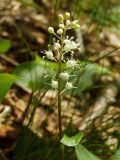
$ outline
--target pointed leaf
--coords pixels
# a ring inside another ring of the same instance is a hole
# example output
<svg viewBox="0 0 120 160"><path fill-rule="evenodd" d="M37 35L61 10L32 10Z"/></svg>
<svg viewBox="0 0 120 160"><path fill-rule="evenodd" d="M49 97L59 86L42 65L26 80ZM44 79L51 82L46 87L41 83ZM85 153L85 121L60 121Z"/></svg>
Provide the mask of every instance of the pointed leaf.
<svg viewBox="0 0 120 160"><path fill-rule="evenodd" d="M67 146L72 146L72 147L77 145L81 140L82 139L84 134L82 133L84 132L81 132L75 135L76 136L69 137L66 135L64 135L60 142Z"/></svg>
<svg viewBox="0 0 120 160"><path fill-rule="evenodd" d="M80 64L84 66L85 67L83 67L79 69L76 68L72 73L72 74L77 76L71 77L71 79L70 79L73 85L74 86L76 87L73 92L73 90L68 90L64 93L69 94L71 94L72 91L72 95L76 95L80 93L81 92L82 92L90 87L94 84L94 77L96 74L100 75L104 74L108 74L109 72L110 71L106 68L97 64L93 63L87 63L87 61L85 65L85 62L80 62Z"/></svg>
<svg viewBox="0 0 120 160"><path fill-rule="evenodd" d="M78 160L102 160L96 156L86 149L83 145L79 144L76 146L75 145L75 149L77 157Z"/></svg>
<svg viewBox="0 0 120 160"><path fill-rule="evenodd" d="M17 77L14 75L2 73L0 73L0 103L1 103L5 95L8 91L12 84L18 77Z"/></svg>

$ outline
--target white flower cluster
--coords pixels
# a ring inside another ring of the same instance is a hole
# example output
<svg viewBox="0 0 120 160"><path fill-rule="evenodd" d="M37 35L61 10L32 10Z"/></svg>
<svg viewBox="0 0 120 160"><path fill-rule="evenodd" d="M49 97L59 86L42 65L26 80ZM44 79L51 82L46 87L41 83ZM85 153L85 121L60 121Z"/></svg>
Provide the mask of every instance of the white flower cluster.
<svg viewBox="0 0 120 160"><path fill-rule="evenodd" d="M51 81L51 87L55 89L58 89L59 84L58 83L58 79L60 79L62 81L66 81L65 88L64 90L69 89L75 88L74 87L70 81L69 83L70 76L72 76L68 73L67 69L73 68L71 69L73 69L78 66L77 61L73 59L74 50L79 49L80 43L79 45L78 41L74 41L74 37L69 38L66 34L66 31L72 29L76 29L80 27L79 23L78 25L78 20L75 20L71 21L70 18L70 13L66 12L63 17L62 13L61 15L60 13L58 16L59 23L58 28L59 26L58 30L56 30L52 27L49 27L48 30L49 33L54 35L56 37L54 38L53 39L53 45L49 45L49 50L47 51L45 51L45 57L49 60L61 62L64 61L66 62L66 69L63 73L62 71L56 76L58 77L53 77L53 79ZM69 55L71 55L71 59L65 60L64 57L65 57L64 55L68 53L73 53ZM54 54L53 52L54 49Z"/></svg>
<svg viewBox="0 0 120 160"><path fill-rule="evenodd" d="M80 44L74 41L73 42L73 38L72 36L69 40L67 36L67 39L64 40L64 51L65 53L70 52L73 50L77 49L78 48Z"/></svg>

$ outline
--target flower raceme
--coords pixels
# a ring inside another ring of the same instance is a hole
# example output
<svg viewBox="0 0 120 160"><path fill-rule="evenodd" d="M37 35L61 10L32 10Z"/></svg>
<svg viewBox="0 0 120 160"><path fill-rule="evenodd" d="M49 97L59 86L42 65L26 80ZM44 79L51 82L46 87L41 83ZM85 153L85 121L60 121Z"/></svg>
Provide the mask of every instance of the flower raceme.
<svg viewBox="0 0 120 160"><path fill-rule="evenodd" d="M80 46L79 42L74 40L74 37L68 37L68 35L66 35L66 31L68 30L75 29L79 28L80 26L77 19L72 21L70 19L70 13L68 12L67 11L64 15L60 14L58 16L59 23L58 25L58 29L56 30L52 27L51 26L48 28L48 32L54 36L53 40L52 45L49 45L49 50L47 51L45 51L45 57L49 60L55 61L59 64L63 62L67 63L66 64L66 68L65 71L63 71L59 70L58 74L51 80L51 87L54 89L58 89L59 83L59 79L62 81L66 81L65 88L64 90L75 88L70 81L69 83L68 81L71 75L68 73L68 69L73 69L78 66L77 62L74 58L73 60L74 52L77 48L78 50ZM64 55L68 53L70 53L71 57L71 58L66 60L65 58L66 56ZM53 51L54 49L54 53L53 55Z"/></svg>

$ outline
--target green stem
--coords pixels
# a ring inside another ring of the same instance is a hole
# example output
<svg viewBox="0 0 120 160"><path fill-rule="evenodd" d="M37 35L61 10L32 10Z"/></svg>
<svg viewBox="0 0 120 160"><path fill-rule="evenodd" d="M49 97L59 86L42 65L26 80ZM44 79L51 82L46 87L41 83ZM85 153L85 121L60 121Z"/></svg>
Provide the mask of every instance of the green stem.
<svg viewBox="0 0 120 160"><path fill-rule="evenodd" d="M62 83L60 77L59 79L59 75L62 71L62 59L63 49L64 45L63 47L64 44L63 41L65 37L66 31L66 30L65 28L63 35L63 37L61 39L61 45L60 58L58 64L59 62L58 69L58 120L59 134L59 139L63 138L62 137L63 132L62 131L62 121L61 106L62 98L61 89L61 85ZM60 150L61 150L60 155L60 157L61 155L60 160L64 160L64 147L62 143L61 146Z"/></svg>
<svg viewBox="0 0 120 160"><path fill-rule="evenodd" d="M62 130L62 121L61 106L62 99L61 90L61 80L62 79L58 78L58 120L59 134L59 139L63 138L62 137L62 133L63 135ZM62 145L60 148L60 160L64 160L64 148ZM58 77L61 72L61 61L62 53L61 51L60 57L58 71Z"/></svg>
<svg viewBox="0 0 120 160"><path fill-rule="evenodd" d="M59 77L58 82L58 119L59 133L59 137L61 140L62 136L62 121L61 108L61 102L62 98L61 93L61 80ZM61 62L59 62L59 67L58 72L60 75L61 71Z"/></svg>

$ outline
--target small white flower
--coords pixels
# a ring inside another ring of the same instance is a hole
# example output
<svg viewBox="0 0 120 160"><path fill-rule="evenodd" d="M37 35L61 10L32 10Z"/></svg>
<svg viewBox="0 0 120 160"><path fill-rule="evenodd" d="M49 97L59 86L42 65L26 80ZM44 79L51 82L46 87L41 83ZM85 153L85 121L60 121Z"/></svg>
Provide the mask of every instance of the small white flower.
<svg viewBox="0 0 120 160"><path fill-rule="evenodd" d="M69 52L78 48L79 44L79 43L73 41L72 38L70 39L65 39L64 42L64 50L65 52Z"/></svg>
<svg viewBox="0 0 120 160"><path fill-rule="evenodd" d="M58 42L54 43L54 47L53 45L54 49L59 50L61 47L60 43L59 44Z"/></svg>
<svg viewBox="0 0 120 160"><path fill-rule="evenodd" d="M53 27L49 27L48 30L49 33L53 34L54 32L54 28Z"/></svg>
<svg viewBox="0 0 120 160"><path fill-rule="evenodd" d="M58 82L54 80L52 80L51 85L52 88L57 89L58 87Z"/></svg>
<svg viewBox="0 0 120 160"><path fill-rule="evenodd" d="M59 78L63 79L64 80L68 80L69 78L69 74L66 72L62 72L59 74Z"/></svg>
<svg viewBox="0 0 120 160"><path fill-rule="evenodd" d="M73 87L72 83L68 82L67 82L65 86L65 89L72 89Z"/></svg>
<svg viewBox="0 0 120 160"><path fill-rule="evenodd" d="M63 32L63 30L62 29L58 29L57 32L58 34L62 34Z"/></svg>
<svg viewBox="0 0 120 160"><path fill-rule="evenodd" d="M67 43L64 47L64 51L66 52L70 52L71 50L71 46L68 44Z"/></svg>
<svg viewBox="0 0 120 160"><path fill-rule="evenodd" d="M74 42L74 41L71 41L70 45L71 43L71 48L72 50L77 49L78 45L79 44Z"/></svg>
<svg viewBox="0 0 120 160"><path fill-rule="evenodd" d="M67 68L72 68L76 67L77 63L75 60L68 60L66 66L67 64Z"/></svg>
<svg viewBox="0 0 120 160"><path fill-rule="evenodd" d="M54 60L53 52L51 51L45 51L46 57L50 60Z"/></svg>

